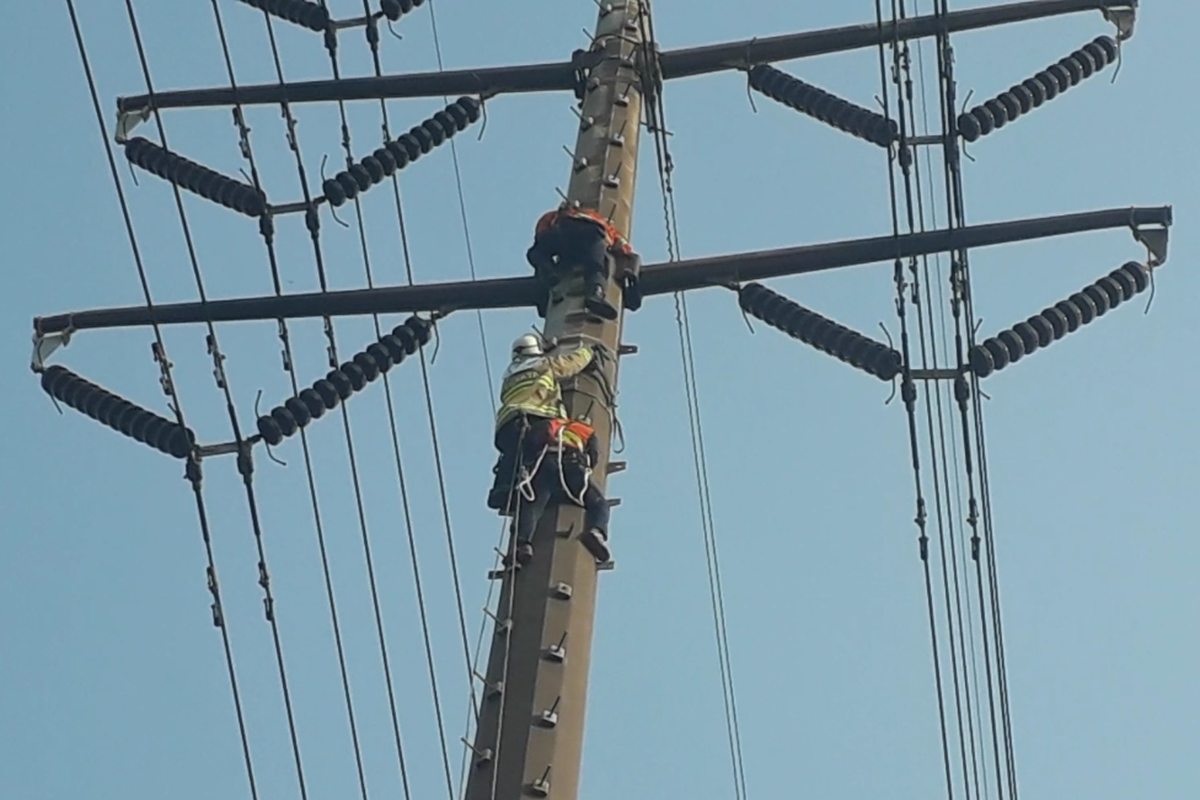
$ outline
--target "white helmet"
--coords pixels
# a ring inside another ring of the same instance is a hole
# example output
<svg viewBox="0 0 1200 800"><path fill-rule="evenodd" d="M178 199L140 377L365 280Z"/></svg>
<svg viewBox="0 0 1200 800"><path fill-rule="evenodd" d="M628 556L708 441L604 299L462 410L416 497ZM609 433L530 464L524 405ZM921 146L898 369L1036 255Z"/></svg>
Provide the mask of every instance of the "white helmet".
<svg viewBox="0 0 1200 800"><path fill-rule="evenodd" d="M513 341L512 348L512 357L514 360L529 357L543 355L543 349L541 341L536 335L530 334L526 334Z"/></svg>

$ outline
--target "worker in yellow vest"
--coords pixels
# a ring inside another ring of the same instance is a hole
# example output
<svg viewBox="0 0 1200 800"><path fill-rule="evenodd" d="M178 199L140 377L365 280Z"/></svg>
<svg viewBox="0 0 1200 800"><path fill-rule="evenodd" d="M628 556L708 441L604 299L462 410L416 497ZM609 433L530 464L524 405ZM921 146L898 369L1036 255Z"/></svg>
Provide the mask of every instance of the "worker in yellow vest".
<svg viewBox="0 0 1200 800"><path fill-rule="evenodd" d="M527 259L545 285L552 286L565 271L576 267L582 268L585 282L585 305L589 312L602 319L615 320L619 310L606 298L606 287L612 271L610 254L632 254L630 244L610 222L594 210L581 208L564 202L556 209L543 214L535 226L535 241L527 253ZM539 311L544 318L546 310L544 299L539 306Z"/></svg>
<svg viewBox="0 0 1200 800"><path fill-rule="evenodd" d="M599 453L594 430L587 419L573 420L564 416L553 420L539 429L539 436L533 443L538 449L536 458L518 488L519 504L515 512L513 526L514 546L517 563L526 563L533 558L532 535L550 501L569 502L584 508L584 529L579 540L600 565L611 560L607 531L609 518L609 509L605 496L591 479L593 469L599 463Z"/></svg>
<svg viewBox="0 0 1200 800"><path fill-rule="evenodd" d="M542 428L551 421L566 416L560 382L576 375L593 363L594 348L581 345L561 353L546 354L542 338L533 334L526 334L513 341L510 364L504 374L500 391L500 405L495 422L494 444L500 455L494 470L494 481L488 497L488 506L505 515L512 514L512 490L520 477L519 472L546 437Z"/></svg>

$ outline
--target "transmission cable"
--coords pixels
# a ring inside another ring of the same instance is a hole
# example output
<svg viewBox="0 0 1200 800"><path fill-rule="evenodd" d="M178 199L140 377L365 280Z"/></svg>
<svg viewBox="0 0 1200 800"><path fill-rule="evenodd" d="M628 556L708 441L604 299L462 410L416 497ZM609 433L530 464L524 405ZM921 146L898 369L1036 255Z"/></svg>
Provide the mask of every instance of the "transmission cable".
<svg viewBox="0 0 1200 800"><path fill-rule="evenodd" d="M930 450L932 458L943 589L945 599L964 790L969 800L973 784L976 797L981 798L979 761L975 738L975 716L971 693L972 681L967 669L968 650L959 567L955 519L965 517L958 471L954 472L955 493L951 495L950 465L959 461L955 444L953 460L947 452L948 435L945 408L949 398L944 397L941 382L935 379L932 383L932 400L927 390L925 398ZM931 315L936 307L942 353L949 352L941 254L935 256L939 303L934 303L931 286L933 282L928 256L923 256L920 280L924 283L925 304ZM908 41L893 43L893 58L906 80L910 130L916 131L915 102L912 96L911 54ZM923 136L928 136L930 129L923 42L917 41L917 54ZM927 353L924 314L918 304L923 367L940 369L938 342L930 319L929 342L932 364ZM919 230L926 231L924 192L919 157L912 161ZM937 209L931 182L929 189L929 205L932 225L937 229ZM925 168L932 175L932 155L924 148ZM901 19L907 16L907 0L902 0L898 11ZM974 639L972 635L970 664L975 666ZM893 23L897 17L893 1ZM936 405L936 422L931 405Z"/></svg>
<svg viewBox="0 0 1200 800"><path fill-rule="evenodd" d="M894 280L896 288L896 308L899 321L903 364L901 392L907 415L910 449L916 496L916 523L918 527L919 556L922 562L934 668L942 749L947 795L950 800L954 798L952 772L941 663L937 632L934 595L928 549L927 512L922 483L920 464L920 452L916 414L916 389L913 382L910 343L906 310L906 282L901 258L897 255L894 262ZM888 179L893 235L898 247L900 234L899 205L896 176L896 160L906 155L905 121L902 107L899 116L900 143L896 149L888 148ZM885 54L882 1L875 0L877 26L880 42L878 50L883 112L885 119L891 121L890 94ZM909 195L909 216L911 224L911 195Z"/></svg>
<svg viewBox="0 0 1200 800"><path fill-rule="evenodd" d="M360 788L365 799L366 789L345 654L319 504L307 432L301 428L301 442L312 508L317 534L327 598L330 609L344 697L354 745ZM373 565L362 513L361 494L357 491L358 479L347 419L343 413L357 495L359 499L360 521L363 525L363 540L378 635L401 779L406 798L410 797L406 764L400 732L389 663L376 590ZM255 162L242 107L238 102L234 111L241 138L243 152L249 163L254 187L261 191L261 183ZM299 389L287 324L280 318L280 337L283 343L285 367L290 377L293 395L298 397ZM273 223L263 227L275 294L283 296L273 238ZM236 97L237 85L222 18L216 0L212 1L230 82Z"/></svg>
<svg viewBox="0 0 1200 800"><path fill-rule="evenodd" d="M674 297L680 344L701 522L718 654L727 731L736 798L744 800L747 796L743 756L720 570L702 424L700 414L694 355L686 298L683 292L675 292ZM664 222L669 261L676 262L681 257L672 176L674 165L669 151L662 94L652 78L643 77L643 92L650 92L650 102L646 107L648 126L654 136L657 169L663 203ZM643 12L639 17L644 45L643 52L645 62L656 59L657 46L649 3L643 0Z"/></svg>
<svg viewBox="0 0 1200 800"><path fill-rule="evenodd" d="M1015 757L1008 711L1006 671L1003 666L1002 635L999 626L999 604L991 526L990 495L987 485L986 452L983 442L982 408L976 398L969 418L966 399L959 402L964 448L963 456L968 476L972 556L975 561L989 706L997 780L999 784L1007 783L1011 800L1016 800ZM948 34L942 31L938 36L943 135L948 144L944 149L947 199L951 227L961 227L965 222L960 155L954 131L956 85L953 72L953 55ZM966 250L961 250L952 264L952 308L956 322L956 352L959 371L964 373L964 339L968 346L974 344L975 327L973 306L969 282L969 265ZM992 615L996 624L993 628L997 664L996 675L999 688L1005 757L1002 767L996 725L996 705L988 631L988 615L984 596L979 511L975 493L974 467L971 457L971 431L975 433L975 453L979 463L980 495L983 501L983 536L988 540L985 547ZM943 20L949 12L946 0L936 2L935 17ZM970 377L971 396L979 398L979 379L972 373Z"/></svg>
<svg viewBox="0 0 1200 800"><path fill-rule="evenodd" d="M271 587L261 523L253 480L253 465L248 444L242 435L229 383L223 369L224 356L220 350L214 324L210 314L206 313L205 320L209 350L214 360L214 371L223 394L238 452L238 470L242 477L246 493L248 509L258 555L259 584L263 588L265 615L270 625L296 769L301 800L307 800L307 791L286 670L282 644L278 628L275 601ZM152 77L139 27L131 0L125 0L125 6L157 128L164 149L169 149L161 113L153 101L154 93ZM172 189L201 306L207 310L207 297L195 247L179 187L172 182ZM197 469L192 483L198 493L199 476Z"/></svg>
<svg viewBox="0 0 1200 800"><path fill-rule="evenodd" d="M225 659L239 731L241 746L251 797L257 800L258 793L245 719L217 571L207 511L201 487L199 466L193 458L189 463L188 476L193 489L200 528L207 558L206 577L207 588L213 598L212 609L214 625L220 629ZM75 6L74 0L66 0L74 35L110 170L113 179L133 257L147 308L153 312L154 307L148 279L124 190L108 138L98 92ZM161 364L166 388L170 395L172 409L180 427L186 428L182 407L171 371L173 366L168 359L160 325L152 313L152 326L158 353L162 354Z"/></svg>

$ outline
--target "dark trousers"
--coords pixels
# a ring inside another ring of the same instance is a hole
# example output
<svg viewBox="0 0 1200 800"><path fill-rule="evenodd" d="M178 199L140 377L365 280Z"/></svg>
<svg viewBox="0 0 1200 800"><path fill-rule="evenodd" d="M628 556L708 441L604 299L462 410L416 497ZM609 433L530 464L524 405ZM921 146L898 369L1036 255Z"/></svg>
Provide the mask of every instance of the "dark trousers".
<svg viewBox="0 0 1200 800"><path fill-rule="evenodd" d="M583 465L573 459L568 459L562 466L561 476L558 457L551 453L546 455L529 485L535 499L529 500L524 494L520 497L514 521L514 533L518 544L530 542L537 524L551 501L573 502L573 498L582 498L584 510L584 524L586 530L598 530L606 535L610 511L604 495L592 481L588 480ZM571 497L563 489L564 478Z"/></svg>
<svg viewBox="0 0 1200 800"><path fill-rule="evenodd" d="M521 462L521 451L525 442L530 438L529 425L536 421L519 414L495 431L494 445L500 455L494 468L494 482L488 496L488 507L506 514L511 513L512 492Z"/></svg>
<svg viewBox="0 0 1200 800"><path fill-rule="evenodd" d="M537 238L527 253L527 259L539 277L551 281L563 270L581 266L586 281L591 285L603 285L609 277L608 243L604 231L595 223L579 219L563 218Z"/></svg>

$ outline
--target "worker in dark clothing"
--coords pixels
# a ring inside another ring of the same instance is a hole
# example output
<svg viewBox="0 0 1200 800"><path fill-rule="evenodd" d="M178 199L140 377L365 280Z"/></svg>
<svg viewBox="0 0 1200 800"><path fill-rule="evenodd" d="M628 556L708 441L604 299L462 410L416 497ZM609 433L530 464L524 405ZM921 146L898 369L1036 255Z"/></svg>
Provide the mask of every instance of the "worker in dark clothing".
<svg viewBox="0 0 1200 800"><path fill-rule="evenodd" d="M532 536L539 521L550 501L569 502L584 508L584 530L579 540L600 565L611 561L607 532L610 509L603 494L591 479L592 471L600 459L594 430L586 420L572 420L564 417L550 421L532 443L538 451L524 481L518 486L519 504L514 517L513 529L515 554L518 563L527 563L533 557Z"/></svg>
<svg viewBox="0 0 1200 800"><path fill-rule="evenodd" d="M522 458L522 451L529 452L544 435L541 429L552 421L566 416L560 382L579 373L593 362L594 352L590 347L580 346L560 354L546 354L540 337L529 333L513 341L512 360L503 377L500 393L500 406L496 416L494 443L500 455L494 470L495 477L488 499L488 506L506 515L512 513L512 492L522 467L532 462Z"/></svg>
<svg viewBox="0 0 1200 800"><path fill-rule="evenodd" d="M606 298L606 287L612 272L612 254L632 254L631 246L609 221L593 210L578 208L564 203L558 209L545 213L536 223L534 243L527 253L527 259L537 275L547 287L552 286L568 271L577 267L582 269L585 282L585 306L593 315L608 320L616 320L619 310ZM539 306L539 311L545 316L545 306Z"/></svg>

